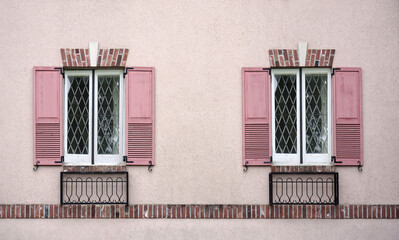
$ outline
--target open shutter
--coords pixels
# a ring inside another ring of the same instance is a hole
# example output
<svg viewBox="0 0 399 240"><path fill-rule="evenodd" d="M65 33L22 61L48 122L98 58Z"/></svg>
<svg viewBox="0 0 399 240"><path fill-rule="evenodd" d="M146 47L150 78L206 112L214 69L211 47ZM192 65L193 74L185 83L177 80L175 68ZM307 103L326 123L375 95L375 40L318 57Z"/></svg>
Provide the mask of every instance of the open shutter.
<svg viewBox="0 0 399 240"><path fill-rule="evenodd" d="M60 160L62 153L62 76L59 71L53 67L35 67L34 70L34 164L43 165L61 165Z"/></svg>
<svg viewBox="0 0 399 240"><path fill-rule="evenodd" d="M266 165L270 165L271 147L271 121L270 80L269 70L264 70L261 68L243 68L242 72L243 84L242 89L243 93L243 165Z"/></svg>
<svg viewBox="0 0 399 240"><path fill-rule="evenodd" d="M154 165L154 68L135 68L127 70L126 81L126 145L127 165Z"/></svg>
<svg viewBox="0 0 399 240"><path fill-rule="evenodd" d="M335 70L333 81L333 88L334 118L333 122L334 126L334 153L336 157L337 165L363 165L362 142L362 113L361 68L340 68L339 70Z"/></svg>

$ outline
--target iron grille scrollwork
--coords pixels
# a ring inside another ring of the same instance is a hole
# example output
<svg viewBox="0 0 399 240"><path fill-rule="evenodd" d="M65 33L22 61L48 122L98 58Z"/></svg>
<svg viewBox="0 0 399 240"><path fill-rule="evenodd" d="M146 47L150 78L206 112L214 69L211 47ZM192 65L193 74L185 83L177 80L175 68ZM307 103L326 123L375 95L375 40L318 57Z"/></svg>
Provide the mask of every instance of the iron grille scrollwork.
<svg viewBox="0 0 399 240"><path fill-rule="evenodd" d="M128 204L128 172L60 172L60 197L61 205L76 204Z"/></svg>
<svg viewBox="0 0 399 240"><path fill-rule="evenodd" d="M271 205L277 204L281 205L286 204L290 205L294 204L309 205L313 204L320 205L339 205L339 188L338 173L329 173L309 172L291 173L273 172L269 174L269 201Z"/></svg>

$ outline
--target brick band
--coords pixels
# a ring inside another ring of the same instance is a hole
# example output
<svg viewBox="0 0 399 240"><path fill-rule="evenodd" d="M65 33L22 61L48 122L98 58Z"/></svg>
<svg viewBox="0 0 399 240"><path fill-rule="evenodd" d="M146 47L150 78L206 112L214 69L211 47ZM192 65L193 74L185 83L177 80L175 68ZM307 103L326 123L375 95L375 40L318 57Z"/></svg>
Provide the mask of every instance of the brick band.
<svg viewBox="0 0 399 240"><path fill-rule="evenodd" d="M322 205L227 205L186 205L176 204L170 205L156 204L124 205L71 205L63 206L55 204L2 204L0 207L0 218L5 219L9 218L14 219L56 219L63 218L92 219L125 218L144 219L148 218L153 219L256 219L399 219L399 205L340 205L336 206Z"/></svg>

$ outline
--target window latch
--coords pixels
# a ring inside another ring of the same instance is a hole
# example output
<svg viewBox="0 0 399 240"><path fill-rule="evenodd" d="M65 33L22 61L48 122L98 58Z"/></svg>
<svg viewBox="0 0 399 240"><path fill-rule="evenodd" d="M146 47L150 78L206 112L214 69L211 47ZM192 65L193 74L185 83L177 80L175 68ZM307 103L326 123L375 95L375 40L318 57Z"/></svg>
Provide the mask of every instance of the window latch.
<svg viewBox="0 0 399 240"><path fill-rule="evenodd" d="M61 156L60 159L60 161L54 161L54 163L64 163L64 156Z"/></svg>
<svg viewBox="0 0 399 240"><path fill-rule="evenodd" d="M332 156L331 158L331 162L336 163L342 163L342 161L338 161L336 160L336 156Z"/></svg>
<svg viewBox="0 0 399 240"><path fill-rule="evenodd" d="M128 160L127 156L123 156L123 162L128 163L134 163L134 161L128 161Z"/></svg>

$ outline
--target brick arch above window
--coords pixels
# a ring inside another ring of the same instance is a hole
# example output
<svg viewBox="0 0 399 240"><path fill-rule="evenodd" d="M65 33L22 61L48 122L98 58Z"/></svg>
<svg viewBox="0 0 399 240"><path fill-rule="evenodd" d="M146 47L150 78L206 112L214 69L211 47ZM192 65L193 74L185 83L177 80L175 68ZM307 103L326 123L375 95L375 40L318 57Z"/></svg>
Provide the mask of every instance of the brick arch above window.
<svg viewBox="0 0 399 240"><path fill-rule="evenodd" d="M98 60L94 63L90 61L90 53L89 49L81 49L65 48L60 49L61 53L63 67L92 67L93 65L97 67L125 67L129 51L129 49L123 48L98 49L97 53L96 59Z"/></svg>
<svg viewBox="0 0 399 240"><path fill-rule="evenodd" d="M294 49L269 49L269 55L270 67L332 67L334 59L335 53L335 49L306 49L306 56L304 64L300 64L300 55L298 50Z"/></svg>

